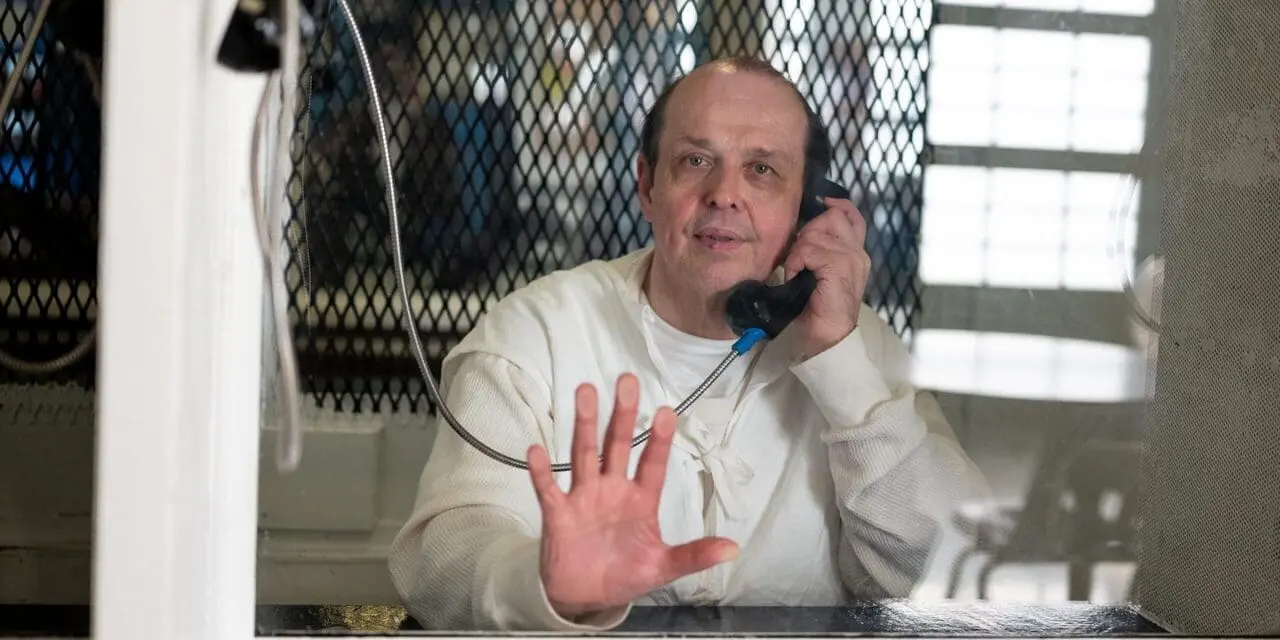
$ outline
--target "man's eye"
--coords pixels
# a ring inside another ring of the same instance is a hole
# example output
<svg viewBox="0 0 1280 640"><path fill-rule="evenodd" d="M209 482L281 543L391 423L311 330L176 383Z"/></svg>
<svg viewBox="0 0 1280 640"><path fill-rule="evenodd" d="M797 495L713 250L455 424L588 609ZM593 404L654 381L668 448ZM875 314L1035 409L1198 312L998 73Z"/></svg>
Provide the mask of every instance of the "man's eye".
<svg viewBox="0 0 1280 640"><path fill-rule="evenodd" d="M704 165L704 159L698 156L689 156L686 161L690 166L695 167L699 167Z"/></svg>
<svg viewBox="0 0 1280 640"><path fill-rule="evenodd" d="M753 166L753 170L760 175L765 175L772 171L770 166L762 163L758 163Z"/></svg>

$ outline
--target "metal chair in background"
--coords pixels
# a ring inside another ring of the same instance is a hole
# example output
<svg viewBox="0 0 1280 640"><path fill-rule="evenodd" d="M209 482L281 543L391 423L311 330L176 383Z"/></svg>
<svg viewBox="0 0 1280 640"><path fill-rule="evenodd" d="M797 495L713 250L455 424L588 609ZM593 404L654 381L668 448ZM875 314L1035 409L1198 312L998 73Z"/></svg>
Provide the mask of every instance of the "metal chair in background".
<svg viewBox="0 0 1280 640"><path fill-rule="evenodd" d="M956 597L967 561L979 555L986 556L977 576L977 598L988 599L991 574L1002 564L1066 563L1068 570L1068 600L1087 601L1090 597L1094 565L1104 562L1131 562L1136 559L1135 536L1137 523L1142 441L1102 439L1089 439L1063 455L1051 455L1046 451L1022 503L963 509L954 516L954 524L974 542L954 560L948 581L947 598Z"/></svg>
<svg viewBox="0 0 1280 640"><path fill-rule="evenodd" d="M1139 526L1143 442L1139 440L1091 440L1080 449L1066 467L1063 482L1064 492L1060 527L1062 546L1068 568L1068 591L1070 600L1088 600L1093 582L1093 569L1098 563L1137 562L1136 532Z"/></svg>
<svg viewBox="0 0 1280 640"><path fill-rule="evenodd" d="M1061 542L1052 526L1058 520L1052 515L1060 490L1057 485L1062 457L1052 455L1052 447L1045 447L1025 495L1021 501L967 504L953 515L953 524L973 542L953 560L946 593L947 599L954 599L958 592L965 567L969 560L978 556L985 556L977 577L977 599L987 600L990 575L998 565L1056 562L1063 558Z"/></svg>

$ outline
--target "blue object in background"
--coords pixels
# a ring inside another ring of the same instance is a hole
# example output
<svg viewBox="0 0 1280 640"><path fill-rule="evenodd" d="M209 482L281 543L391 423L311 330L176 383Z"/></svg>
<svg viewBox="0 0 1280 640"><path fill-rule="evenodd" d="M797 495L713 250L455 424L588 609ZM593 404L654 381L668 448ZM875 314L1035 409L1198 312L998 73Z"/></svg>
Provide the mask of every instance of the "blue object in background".
<svg viewBox="0 0 1280 640"><path fill-rule="evenodd" d="M83 67L67 54L47 56L51 39L47 29L39 34L32 54L22 72L22 84L7 112L3 114L3 140L0 144L0 170L6 185L28 193L43 189L74 198L98 194L101 139L100 108L92 94L92 85ZM0 43L5 80L12 76L24 42ZM32 95L38 79L40 86L38 97Z"/></svg>
<svg viewBox="0 0 1280 640"><path fill-rule="evenodd" d="M481 236L490 221L502 215L500 197L511 190L510 175L513 165L500 163L501 151L510 149L510 127L501 117L500 107L491 102L479 103L469 100L438 99L432 98L424 106L428 120L442 120L450 135L456 161L451 164L451 184L457 195L457 211L432 211L430 202L422 203L426 210L421 212L428 220L427 226L433 235L448 230L446 237L473 241ZM463 228L471 233L460 238Z"/></svg>
<svg viewBox="0 0 1280 640"><path fill-rule="evenodd" d="M34 85L38 69L45 64L46 38L41 35L37 40L34 50L22 72L22 79L13 101L3 115L0 148L0 170L7 185L25 192L35 191L36 186L35 163L36 153L35 148L39 133L39 106L26 95ZM0 57L3 61L3 76L0 80L0 86L12 76L24 42L5 43L0 41Z"/></svg>

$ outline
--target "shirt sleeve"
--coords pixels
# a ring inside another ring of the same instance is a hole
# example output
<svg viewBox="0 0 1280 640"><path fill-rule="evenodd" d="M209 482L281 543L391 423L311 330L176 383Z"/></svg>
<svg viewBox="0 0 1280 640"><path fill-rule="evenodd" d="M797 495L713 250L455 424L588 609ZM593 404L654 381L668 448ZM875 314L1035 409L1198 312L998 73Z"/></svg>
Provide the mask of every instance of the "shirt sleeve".
<svg viewBox="0 0 1280 640"><path fill-rule="evenodd" d="M528 472L491 459L461 439L441 417L431 453L421 476L414 510L392 544L388 561L392 580L408 613L429 630L604 631L618 626L630 612L629 605L570 621L558 615L547 600L540 574L541 514ZM523 461L529 446L536 442L554 451L550 444L552 425L549 390L505 358L485 353L470 353L448 361L442 377L448 407L462 425L489 447Z"/></svg>
<svg viewBox="0 0 1280 640"><path fill-rule="evenodd" d="M839 568L845 585L856 598L908 597L933 560L945 524L963 500L989 495L982 475L960 446L933 396L917 391L909 381L911 363L906 348L874 311L864 305L856 330L830 349L791 367L810 392L830 426L824 436L842 524Z"/></svg>

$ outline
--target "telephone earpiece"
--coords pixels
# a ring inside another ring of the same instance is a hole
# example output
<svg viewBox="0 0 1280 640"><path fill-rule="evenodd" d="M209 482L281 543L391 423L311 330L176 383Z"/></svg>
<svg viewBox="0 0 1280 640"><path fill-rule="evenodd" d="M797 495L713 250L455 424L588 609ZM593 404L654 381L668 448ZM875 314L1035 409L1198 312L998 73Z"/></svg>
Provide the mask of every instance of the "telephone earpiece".
<svg viewBox="0 0 1280 640"><path fill-rule="evenodd" d="M817 285L816 274L805 268L787 282L771 287L760 281L752 280L741 282L730 292L726 305L727 323L737 336L741 336L752 328L762 331L771 339L776 338L792 321L802 313ZM850 199L850 191L827 179L822 179L804 193L799 214L797 229L823 213L827 208L822 197Z"/></svg>

